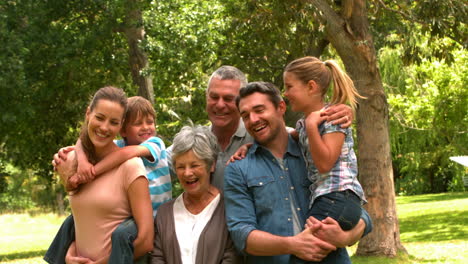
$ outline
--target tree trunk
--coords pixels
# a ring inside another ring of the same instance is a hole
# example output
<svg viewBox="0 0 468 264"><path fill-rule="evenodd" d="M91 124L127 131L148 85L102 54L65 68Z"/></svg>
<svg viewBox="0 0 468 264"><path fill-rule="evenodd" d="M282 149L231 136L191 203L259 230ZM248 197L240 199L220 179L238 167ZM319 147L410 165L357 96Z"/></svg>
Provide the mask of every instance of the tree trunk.
<svg viewBox="0 0 468 264"><path fill-rule="evenodd" d="M396 211L395 195L392 170L392 164L389 140L388 115L388 107L377 63L376 54L372 38L369 32L369 26L367 18L366 1L362 0L344 1L346 10L340 14L336 13L325 0L310 1L320 11L320 17L326 26L326 36L340 56L359 93L368 99L362 100L357 111L357 126L359 179L364 189L368 203L366 207L373 221L374 231L360 241L356 255L382 255L394 257L399 250L406 252L400 241L399 226Z"/></svg>
<svg viewBox="0 0 468 264"><path fill-rule="evenodd" d="M62 216L66 214L65 213L64 199L62 190L59 190L56 194L56 198L58 213L58 215Z"/></svg>
<svg viewBox="0 0 468 264"><path fill-rule="evenodd" d="M148 69L149 64L147 55L140 47L139 45L144 38L145 34L143 26L143 20L141 11L139 7L139 0L127 0L127 14L125 24L124 32L126 36L129 47L129 64L131 69L133 81L138 87L138 95L139 95L147 99L154 105L154 94L152 78L149 74L142 74L145 69Z"/></svg>

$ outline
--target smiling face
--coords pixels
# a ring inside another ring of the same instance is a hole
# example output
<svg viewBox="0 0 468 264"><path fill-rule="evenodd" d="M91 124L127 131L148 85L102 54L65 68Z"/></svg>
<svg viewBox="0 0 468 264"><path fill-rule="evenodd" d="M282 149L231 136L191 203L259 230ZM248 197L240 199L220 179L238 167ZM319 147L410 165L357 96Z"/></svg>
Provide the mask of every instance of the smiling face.
<svg viewBox="0 0 468 264"><path fill-rule="evenodd" d="M287 97L291 106L291 110L297 112L307 112L307 107L308 109L313 102L311 100L311 87L306 83L298 79L294 73L286 72L284 74L284 83L285 89L284 96Z"/></svg>
<svg viewBox="0 0 468 264"><path fill-rule="evenodd" d="M122 137L126 139L128 145L138 145L150 138L156 136L155 122L153 116L149 115L137 115L134 120L129 120L126 125L122 129L120 133Z"/></svg>
<svg viewBox="0 0 468 264"><path fill-rule="evenodd" d="M256 92L243 98L239 102L239 109L241 117L249 134L258 142L262 145L268 148L273 144L280 134L280 133L285 126L283 118L286 108L284 101L279 102L278 107L275 107L266 94Z"/></svg>
<svg viewBox="0 0 468 264"><path fill-rule="evenodd" d="M239 122L239 113L236 106L235 99L239 94L241 83L239 80L221 80L217 78L212 78L209 85L206 96L206 110L208 114L209 119L214 127L228 127L232 128L237 126Z"/></svg>
<svg viewBox="0 0 468 264"><path fill-rule="evenodd" d="M124 114L124 109L119 103L104 99L100 99L96 104L96 105L92 111L87 110L86 117L88 124L87 128L89 137L94 146L97 154L103 151L109 146L113 146L113 141L116 136L121 128Z"/></svg>
<svg viewBox="0 0 468 264"><path fill-rule="evenodd" d="M187 195L195 197L200 197L208 192L210 187L210 174L214 169L214 164L210 169L204 160L198 158L193 151L194 150L190 150L175 157L174 161L174 166L177 176L182 187Z"/></svg>

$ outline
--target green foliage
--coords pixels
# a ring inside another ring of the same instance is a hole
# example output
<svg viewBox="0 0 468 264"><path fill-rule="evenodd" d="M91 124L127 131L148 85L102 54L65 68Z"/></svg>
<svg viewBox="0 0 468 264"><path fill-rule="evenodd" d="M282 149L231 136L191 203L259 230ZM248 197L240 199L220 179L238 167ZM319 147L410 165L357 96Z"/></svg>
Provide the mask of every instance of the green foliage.
<svg viewBox="0 0 468 264"><path fill-rule="evenodd" d="M117 17L123 15L114 12L110 3L114 3L114 8L117 2L95 1L35 1L19 0L17 1L1 1L0 8L2 18L0 24L0 38L5 45L0 45L0 110L2 114L0 121L0 140L3 149L9 155L1 157L3 161L11 163L40 177L44 188L44 195L49 195L48 201L54 201L54 193L52 187L51 157L60 147L73 144L77 139L79 122L83 117L87 101L93 92L104 85L116 85L132 92L130 72L128 68L126 43L124 38L118 32L119 23Z"/></svg>
<svg viewBox="0 0 468 264"><path fill-rule="evenodd" d="M402 50L401 56L406 64L420 63L425 59L435 58L439 60L445 60L446 63L450 64L454 62L454 58L453 51L457 50L460 44L464 49L468 44L467 37L468 30L466 26L468 7L464 1L452 0L423 0L419 1L407 0L396 1L388 0L381 1L369 1L369 19L377 50L384 47L390 47L399 46ZM425 35L431 40L427 43L425 49L419 46L419 35ZM449 38L453 41L445 41L444 38ZM394 36L388 39L389 34Z"/></svg>
<svg viewBox="0 0 468 264"><path fill-rule="evenodd" d="M423 60L420 64L405 67L401 59L402 48L391 49L387 48L381 50L379 58L383 81L386 89L390 106L390 118L391 142L396 189L398 193L407 194L416 194L434 192L457 191L463 190L462 177L466 174L463 167L449 160L450 156L463 155L467 153L468 137L468 91L464 88L468 86L467 77L467 53L462 47L455 54L455 61L451 66L443 61L433 60Z"/></svg>
<svg viewBox="0 0 468 264"><path fill-rule="evenodd" d="M0 189L1 193L15 194L16 182L29 182L38 186L34 194L25 200L9 198L10 202L42 204L54 202L56 193L50 163L51 157L60 147L73 144L76 140L89 95L106 84L122 87L130 97L136 94L128 63L128 44L122 31L129 11L134 3L143 13L146 38L140 45L149 55L150 67L142 74L152 74L154 83L155 105L158 116L158 131L168 144L181 126L188 123L206 124L205 101L205 90L210 73L223 64L233 65L246 72L251 81L260 80L271 81L281 87L283 67L291 60L305 55L326 56L331 52L323 33L324 25L316 19L316 10L306 1L252 1L212 0L136 1L118 0L80 1L10 0L0 2L0 74ZM414 193L461 189L462 168L448 161L448 156L466 153L466 93L462 88L466 86L466 54L460 46L466 48L466 4L462 1L392 1L368 1L369 17L377 49L382 49L381 68L392 108L391 113L392 150L397 178L397 190ZM11 180L6 168L8 163L25 172L15 174L19 179ZM343 1L333 1L333 8L338 12ZM438 58L440 63L433 62L428 58Z"/></svg>
<svg viewBox="0 0 468 264"><path fill-rule="evenodd" d="M179 0L177 1L153 1L148 10L144 13L147 41L144 43L150 58L150 72L154 77L154 91L159 123L158 132L170 141L177 131L190 120L194 123L206 124L205 101L205 91L209 75L219 66L218 48L223 45L225 38L222 33L225 27L225 20L223 14L223 6L217 1L201 1Z"/></svg>
<svg viewBox="0 0 468 264"><path fill-rule="evenodd" d="M3 192L0 193L0 208L3 208L0 211L2 213L17 211L29 210L37 206L31 197L32 189L34 185L34 176L27 172L24 174L28 175L22 175L23 172L15 168L11 166L6 166L3 171L3 178L6 184L6 187Z"/></svg>

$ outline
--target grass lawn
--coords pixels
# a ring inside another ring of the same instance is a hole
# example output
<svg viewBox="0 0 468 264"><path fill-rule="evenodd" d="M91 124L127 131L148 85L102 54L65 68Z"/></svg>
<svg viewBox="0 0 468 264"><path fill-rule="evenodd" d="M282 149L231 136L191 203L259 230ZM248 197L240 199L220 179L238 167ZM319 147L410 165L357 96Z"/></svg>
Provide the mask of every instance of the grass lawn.
<svg viewBox="0 0 468 264"><path fill-rule="evenodd" d="M381 264L438 263L463 264L468 263L468 192L463 193L448 193L440 194L397 197L397 207L400 223L401 239L409 254L399 256L393 259L372 257L352 257L353 263L360 264L383 263ZM14 263L18 264L35 263L46 263L41 259L64 218L51 214L44 214L33 216L26 214L6 214L0 216L0 263ZM355 248L349 248L350 253L354 252Z"/></svg>

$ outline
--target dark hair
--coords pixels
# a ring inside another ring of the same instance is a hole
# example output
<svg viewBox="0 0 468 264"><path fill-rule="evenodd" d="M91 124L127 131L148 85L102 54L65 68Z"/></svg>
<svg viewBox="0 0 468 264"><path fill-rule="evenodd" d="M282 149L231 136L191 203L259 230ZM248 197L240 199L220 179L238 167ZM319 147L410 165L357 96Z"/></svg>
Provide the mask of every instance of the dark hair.
<svg viewBox="0 0 468 264"><path fill-rule="evenodd" d="M124 115L127 109L127 98L124 91L122 89L110 86L105 87L101 88L95 93L90 102L88 108L90 112L94 110L99 100L106 100L120 104L124 109ZM94 145L90 139L88 133L88 122L85 118L80 133L80 137L81 143L83 150L87 157L90 163L96 164L98 160L96 155ZM124 119L125 115L121 117Z"/></svg>
<svg viewBox="0 0 468 264"><path fill-rule="evenodd" d="M356 90L353 82L349 76L339 66L334 60L330 60L322 61L316 57L309 56L297 59L289 63L285 68L284 72L293 73L296 77L299 80L306 84L311 80L315 81L321 89L321 94L322 98L325 96L330 86L331 81L333 81L333 92L330 104L336 104L349 102L353 110L355 110L357 103L357 98L365 99L365 97L361 96Z"/></svg>
<svg viewBox="0 0 468 264"><path fill-rule="evenodd" d="M246 86L241 88L239 92L239 95L236 99L236 103L237 107L239 107L239 103L241 99L246 97L252 94L257 92L260 93L267 95L269 99L273 104L276 109L278 107L280 102L283 101L283 97L282 99L279 89L273 84L268 82L251 82L246 85Z"/></svg>

